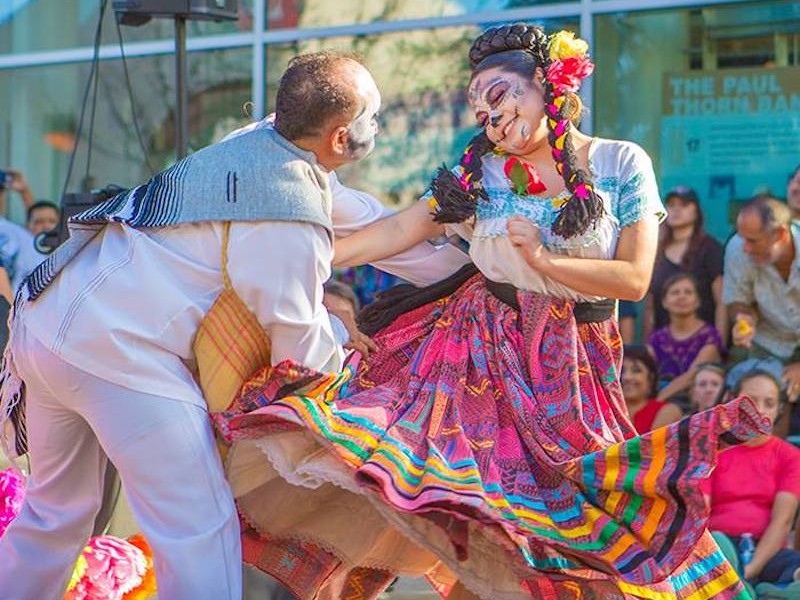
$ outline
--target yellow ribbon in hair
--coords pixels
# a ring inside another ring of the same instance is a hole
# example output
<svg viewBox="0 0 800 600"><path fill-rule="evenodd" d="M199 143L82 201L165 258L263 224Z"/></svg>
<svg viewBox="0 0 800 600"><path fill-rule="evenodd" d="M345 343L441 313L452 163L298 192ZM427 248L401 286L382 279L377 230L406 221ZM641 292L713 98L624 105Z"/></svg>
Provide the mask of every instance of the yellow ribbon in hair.
<svg viewBox="0 0 800 600"><path fill-rule="evenodd" d="M563 150L565 142L566 134L565 134L557 138L556 139L554 145L558 150Z"/></svg>
<svg viewBox="0 0 800 600"><path fill-rule="evenodd" d="M551 35L549 43L549 55L551 60L561 60L572 57L584 57L588 52L588 43L580 38L576 38L573 32L563 30Z"/></svg>

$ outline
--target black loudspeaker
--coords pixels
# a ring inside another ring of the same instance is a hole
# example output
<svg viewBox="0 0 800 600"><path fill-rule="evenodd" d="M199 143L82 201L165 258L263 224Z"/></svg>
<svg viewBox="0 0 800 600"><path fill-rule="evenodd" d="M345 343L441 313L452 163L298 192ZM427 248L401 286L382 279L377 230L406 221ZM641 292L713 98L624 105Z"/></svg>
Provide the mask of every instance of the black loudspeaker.
<svg viewBox="0 0 800 600"><path fill-rule="evenodd" d="M237 0L113 0L113 7L118 20L121 24L138 26L147 22L152 18L166 18L181 17L185 19L222 21L237 19Z"/></svg>

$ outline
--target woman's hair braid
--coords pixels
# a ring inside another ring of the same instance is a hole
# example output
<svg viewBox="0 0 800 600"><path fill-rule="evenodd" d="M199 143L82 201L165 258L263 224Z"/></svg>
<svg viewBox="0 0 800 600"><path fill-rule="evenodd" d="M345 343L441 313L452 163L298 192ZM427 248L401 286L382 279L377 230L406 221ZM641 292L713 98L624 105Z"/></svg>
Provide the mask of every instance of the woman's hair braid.
<svg viewBox="0 0 800 600"><path fill-rule="evenodd" d="M554 85L545 78L544 87L545 110L549 132L548 139L556 168L561 175L570 194L569 198L560 210L551 228L553 233L564 238L570 238L585 233L587 229L595 224L605 211L602 200L595 191L590 174L577 167L577 160L572 143L571 136L572 124L570 120L570 109L567 95L558 93Z"/></svg>
<svg viewBox="0 0 800 600"><path fill-rule="evenodd" d="M436 223L461 223L474 215L477 208L477 203L480 198L487 200L488 196L482 184L483 172L482 156L492 151L495 146L483 131L470 140L461 158L460 163L462 174L458 177L444 165L439 170L430 187L436 206L433 218Z"/></svg>
<svg viewBox="0 0 800 600"><path fill-rule="evenodd" d="M522 50L531 53L539 65L545 64L546 56L547 36L541 28L521 23L489 28L474 41L469 52L470 67L475 72L482 61L491 55L514 50Z"/></svg>

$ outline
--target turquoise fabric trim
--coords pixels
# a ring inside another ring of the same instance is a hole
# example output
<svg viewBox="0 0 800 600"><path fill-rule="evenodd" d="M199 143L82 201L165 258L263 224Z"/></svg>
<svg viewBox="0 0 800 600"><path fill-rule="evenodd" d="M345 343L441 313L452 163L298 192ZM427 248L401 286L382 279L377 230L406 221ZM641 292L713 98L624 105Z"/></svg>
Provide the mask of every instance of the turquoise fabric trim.
<svg viewBox="0 0 800 600"><path fill-rule="evenodd" d="M521 196L507 188L491 187L486 190L492 199L490 203L485 201L479 202L476 213L478 219L492 219L507 218L513 215L521 215L530 219L542 228L550 228L556 219L561 205L558 200L562 198L566 199L565 195L553 197L549 196ZM619 177L610 176L597 179L594 187L609 198L613 214L618 214L616 208L620 197L618 192L620 188Z"/></svg>

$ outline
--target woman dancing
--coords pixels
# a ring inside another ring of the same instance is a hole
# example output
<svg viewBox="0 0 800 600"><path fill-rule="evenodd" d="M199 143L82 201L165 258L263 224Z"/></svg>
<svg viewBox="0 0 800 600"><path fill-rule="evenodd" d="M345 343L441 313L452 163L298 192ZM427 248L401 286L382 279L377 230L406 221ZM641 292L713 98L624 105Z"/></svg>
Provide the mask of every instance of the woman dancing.
<svg viewBox="0 0 800 600"><path fill-rule="evenodd" d="M563 31L549 37L538 27L519 24L486 30L472 45L468 99L481 129L452 171L441 170L425 200L336 244L337 261L344 265L365 263L448 231L469 239L475 266L432 288L388 296L366 320L377 327L378 352L340 374L323 374L283 362L252 380L229 412L215 416L219 429L232 444L227 469L242 516L252 529L245 543L246 559L285 582L299 598L372 598L394 573L426 576L443 597L484 599L563 598L733 599L747 597L736 575L705 531L707 511L698 483L710 472L720 449L763 432L763 422L749 400L735 401L640 437L635 436L620 390L621 346L611 299L640 299L648 289L662 208L649 156L633 143L587 137L571 125L582 109L575 90L592 69L584 42Z"/></svg>

